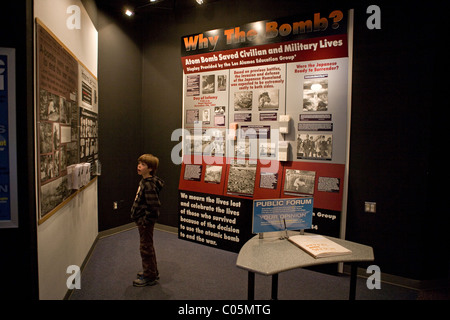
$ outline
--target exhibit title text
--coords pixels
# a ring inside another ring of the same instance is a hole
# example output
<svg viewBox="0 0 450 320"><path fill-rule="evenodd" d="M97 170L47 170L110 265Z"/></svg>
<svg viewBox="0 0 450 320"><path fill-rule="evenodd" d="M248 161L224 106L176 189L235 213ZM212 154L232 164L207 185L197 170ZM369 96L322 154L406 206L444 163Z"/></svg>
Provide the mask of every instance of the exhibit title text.
<svg viewBox="0 0 450 320"><path fill-rule="evenodd" d="M197 50L202 50L214 51L217 49L224 50L226 46L237 45L241 45L246 43L259 44L266 43L273 40L277 37L284 37L300 35L308 33L324 31L330 27L335 30L340 27L340 22L344 16L343 12L339 10L334 10L327 16L323 16L319 13L314 13L313 19L308 19L301 21L297 21L285 23L280 23L276 21L262 21L253 23L246 27L236 27L223 30L216 30L200 34L183 37L183 40L186 52L191 52ZM222 44L218 47L218 43Z"/></svg>

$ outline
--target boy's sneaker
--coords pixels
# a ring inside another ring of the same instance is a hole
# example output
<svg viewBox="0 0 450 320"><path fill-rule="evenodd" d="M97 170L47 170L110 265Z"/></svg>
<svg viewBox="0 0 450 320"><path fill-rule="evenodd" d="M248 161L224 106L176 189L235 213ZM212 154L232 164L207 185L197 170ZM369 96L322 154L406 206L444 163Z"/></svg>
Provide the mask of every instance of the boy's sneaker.
<svg viewBox="0 0 450 320"><path fill-rule="evenodd" d="M143 277L143 271L139 271L137 274L138 279L142 279ZM156 277L156 280L159 280L160 279L159 274L159 272Z"/></svg>
<svg viewBox="0 0 450 320"><path fill-rule="evenodd" d="M133 286L140 287L148 286L152 286L157 284L157 279L143 278L139 278L133 281Z"/></svg>

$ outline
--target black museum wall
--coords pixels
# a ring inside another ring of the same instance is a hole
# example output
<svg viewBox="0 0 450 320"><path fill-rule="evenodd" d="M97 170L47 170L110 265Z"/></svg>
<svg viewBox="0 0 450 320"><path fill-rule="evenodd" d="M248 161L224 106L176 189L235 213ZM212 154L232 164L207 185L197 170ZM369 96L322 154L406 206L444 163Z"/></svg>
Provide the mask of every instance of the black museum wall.
<svg viewBox="0 0 450 320"><path fill-rule="evenodd" d="M28 0L3 2L0 15L0 47L16 48L16 90L17 138L18 196L19 228L0 229L0 281L1 285L0 300L9 299L34 299L38 298L36 214L34 190L34 158L33 154L34 146L34 123L33 80L32 17L32 1Z"/></svg>
<svg viewBox="0 0 450 320"><path fill-rule="evenodd" d="M366 26L368 1L345 2L333 1L319 7L315 1L230 1L214 1L201 7L195 6L165 10L142 12L129 22L112 14L108 24L99 26L99 69L101 109L102 118L100 158L103 165L103 173L99 185L99 228L107 229L128 221L129 208L139 178L135 173L136 156L144 152L151 152L159 156L161 161L159 174L167 183L162 195L163 206L160 223L177 227L178 212L177 191L180 167L171 162L171 150L179 141L171 141L171 133L182 124L182 72L180 60L180 38L184 35L256 21L333 8L355 8L350 166L347 226L347 239L374 246L376 262L383 272L417 280L444 278L448 275L448 257L436 254L437 250L448 252L448 241L443 241L445 213L432 208L438 201L437 188L432 182L435 173L431 160L435 132L438 119L432 117L440 108L438 89L433 82L437 71L437 48L434 44L439 38L433 25L440 23L435 14L440 11L439 3L429 3L425 10L417 4L382 1L377 2L382 11L381 30L369 30ZM364 201L377 201L377 213L364 213ZM118 210L112 210L112 201L124 200ZM419 16L418 22L410 18Z"/></svg>

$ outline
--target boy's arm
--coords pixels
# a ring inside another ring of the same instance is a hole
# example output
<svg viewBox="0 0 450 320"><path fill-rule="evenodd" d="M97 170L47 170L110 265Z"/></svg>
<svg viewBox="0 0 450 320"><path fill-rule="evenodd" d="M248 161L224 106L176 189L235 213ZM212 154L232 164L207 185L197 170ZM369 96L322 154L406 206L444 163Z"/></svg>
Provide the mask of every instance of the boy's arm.
<svg viewBox="0 0 450 320"><path fill-rule="evenodd" d="M146 184L144 194L147 206L150 212L151 211L160 207L161 205L159 198L159 196L155 186L150 182L146 182Z"/></svg>

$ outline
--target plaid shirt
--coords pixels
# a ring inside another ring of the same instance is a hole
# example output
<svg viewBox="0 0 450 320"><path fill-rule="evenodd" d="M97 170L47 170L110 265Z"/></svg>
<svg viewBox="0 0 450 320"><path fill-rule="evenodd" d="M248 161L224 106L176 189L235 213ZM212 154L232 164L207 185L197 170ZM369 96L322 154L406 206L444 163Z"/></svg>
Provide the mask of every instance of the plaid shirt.
<svg viewBox="0 0 450 320"><path fill-rule="evenodd" d="M161 205L159 198L159 193L164 185L164 181L159 178L155 176L148 177L150 178L141 179L136 195L134 202L131 209L131 219L137 223L141 224L146 221L156 221L159 216L159 208Z"/></svg>

